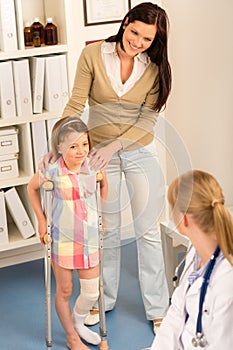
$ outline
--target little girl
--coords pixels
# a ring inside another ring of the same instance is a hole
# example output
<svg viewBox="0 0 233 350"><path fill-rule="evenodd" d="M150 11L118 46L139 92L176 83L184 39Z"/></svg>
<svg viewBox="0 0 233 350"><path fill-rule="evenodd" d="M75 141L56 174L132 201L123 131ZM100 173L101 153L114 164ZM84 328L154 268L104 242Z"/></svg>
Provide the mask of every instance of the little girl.
<svg viewBox="0 0 233 350"><path fill-rule="evenodd" d="M58 316L66 334L66 346L72 350L85 350L90 349L81 341L80 337L87 342L95 345L99 344L101 340L98 334L88 329L84 324L86 316L98 298L99 292L99 275L98 234L98 220L96 204L96 173L89 168L87 156L91 148L91 142L86 125L78 118L74 116L59 120L55 125L52 132L52 151L57 160L54 164L51 164L44 174L37 172L28 184L28 195L38 221L38 226L41 242L44 242L44 236L46 232L46 218L42 207L40 195L40 188L48 179L54 183L52 210L52 265L56 281L55 305ZM71 313L69 300L72 293L72 276L73 268L77 270L80 280L80 294L77 298L72 315ZM107 183L105 173L103 173L103 178L100 184L102 204L107 194Z"/></svg>

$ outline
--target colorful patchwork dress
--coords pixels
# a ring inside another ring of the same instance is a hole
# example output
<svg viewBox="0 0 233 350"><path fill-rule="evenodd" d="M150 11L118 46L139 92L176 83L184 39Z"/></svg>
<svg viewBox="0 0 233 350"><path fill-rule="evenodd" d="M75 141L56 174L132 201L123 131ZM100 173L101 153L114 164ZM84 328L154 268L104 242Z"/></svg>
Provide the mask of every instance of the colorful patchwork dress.
<svg viewBox="0 0 233 350"><path fill-rule="evenodd" d="M68 170L61 156L56 163L52 164L46 172L43 177L52 181L54 185L52 211L52 236L53 240L52 247L52 259L60 266L69 269L80 269L93 267L99 264L98 243L98 220L96 200L96 173L88 168L88 159L83 163L79 175Z"/></svg>

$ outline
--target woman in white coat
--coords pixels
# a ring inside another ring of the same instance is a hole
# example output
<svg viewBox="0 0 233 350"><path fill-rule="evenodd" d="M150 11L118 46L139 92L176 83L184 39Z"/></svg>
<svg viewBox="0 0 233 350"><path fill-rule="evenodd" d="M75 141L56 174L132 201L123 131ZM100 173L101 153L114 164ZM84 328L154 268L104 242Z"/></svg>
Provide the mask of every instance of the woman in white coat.
<svg viewBox="0 0 233 350"><path fill-rule="evenodd" d="M170 308L154 340L151 350L192 350L196 349L217 350L233 350L233 344L233 226L232 217L224 205L224 199L221 188L215 179L210 174L195 170L180 176L169 186L168 198L172 211L173 219L180 233L188 237L191 243L186 259L184 270L180 278L179 285L173 294Z"/></svg>

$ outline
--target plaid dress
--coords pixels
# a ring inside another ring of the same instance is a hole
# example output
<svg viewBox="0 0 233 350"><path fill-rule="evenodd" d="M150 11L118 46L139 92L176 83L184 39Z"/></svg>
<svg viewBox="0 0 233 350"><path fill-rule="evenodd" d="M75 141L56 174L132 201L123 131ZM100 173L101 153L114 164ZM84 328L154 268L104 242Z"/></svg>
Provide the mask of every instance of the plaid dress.
<svg viewBox="0 0 233 350"><path fill-rule="evenodd" d="M69 269L80 269L93 267L99 264L98 243L98 221L96 199L96 173L89 169L87 159L83 164L79 174L74 174L67 169L62 157L60 157L57 162L51 165L44 175L45 178L52 181L54 185L52 209L52 236L53 240L52 247L52 259L60 266Z"/></svg>

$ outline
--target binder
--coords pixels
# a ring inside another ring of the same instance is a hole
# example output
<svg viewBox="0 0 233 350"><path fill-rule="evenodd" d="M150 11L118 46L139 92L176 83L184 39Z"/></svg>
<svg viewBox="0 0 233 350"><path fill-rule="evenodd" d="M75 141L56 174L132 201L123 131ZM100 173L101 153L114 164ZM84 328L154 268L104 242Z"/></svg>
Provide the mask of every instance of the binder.
<svg viewBox="0 0 233 350"><path fill-rule="evenodd" d="M9 242L8 237L8 230L7 223L6 210L5 205L4 192L2 191L0 191L0 213L1 211L0 220L0 245L3 244L7 243Z"/></svg>
<svg viewBox="0 0 233 350"><path fill-rule="evenodd" d="M47 143L47 137L45 121L39 121L35 122L32 122L31 125L32 140L33 146L34 166L34 170L37 171L39 162L40 162L44 155L47 154L48 150Z"/></svg>
<svg viewBox="0 0 233 350"><path fill-rule="evenodd" d="M47 111L52 112L61 112L63 108L61 92L60 66L60 59L59 55L51 55L45 57L45 71L44 94L44 107Z"/></svg>
<svg viewBox="0 0 233 350"><path fill-rule="evenodd" d="M46 120L46 124L47 136L47 140L48 150L50 150L51 146L51 141L52 131L54 124L61 118L54 118L56 119L52 119Z"/></svg>
<svg viewBox="0 0 233 350"><path fill-rule="evenodd" d="M0 0L0 50L5 51L13 51L17 50L17 35L16 26L15 11L14 0Z"/></svg>
<svg viewBox="0 0 233 350"><path fill-rule="evenodd" d="M29 58L30 70L31 83L32 95L32 103L33 113L42 113L43 109L43 101L44 81L44 57L31 57Z"/></svg>
<svg viewBox="0 0 233 350"><path fill-rule="evenodd" d="M62 104L62 108L63 110L66 105L66 104L68 101L69 95L68 84L67 67L66 56L65 54L61 54L60 56L59 54L60 64L60 70L61 88Z"/></svg>
<svg viewBox="0 0 233 350"><path fill-rule="evenodd" d="M22 50L25 48L24 41L24 30L23 15L22 4L22 0L14 0L15 2L15 11L16 21L17 33L18 45L18 49Z"/></svg>
<svg viewBox="0 0 233 350"><path fill-rule="evenodd" d="M0 116L1 118L16 117L16 106L15 102L14 83L13 79L12 62L10 61L3 61L5 62L0 62Z"/></svg>
<svg viewBox="0 0 233 350"><path fill-rule="evenodd" d="M29 68L29 63L28 59L19 59L21 60L16 60L12 61L13 63L13 72L15 92L16 102L16 110L17 116L28 116L32 114L32 105L31 88Z"/></svg>
<svg viewBox="0 0 233 350"><path fill-rule="evenodd" d="M8 209L19 231L24 239L26 239L34 235L35 231L30 220L22 202L14 186L12 188L6 191L5 194L5 198Z"/></svg>

